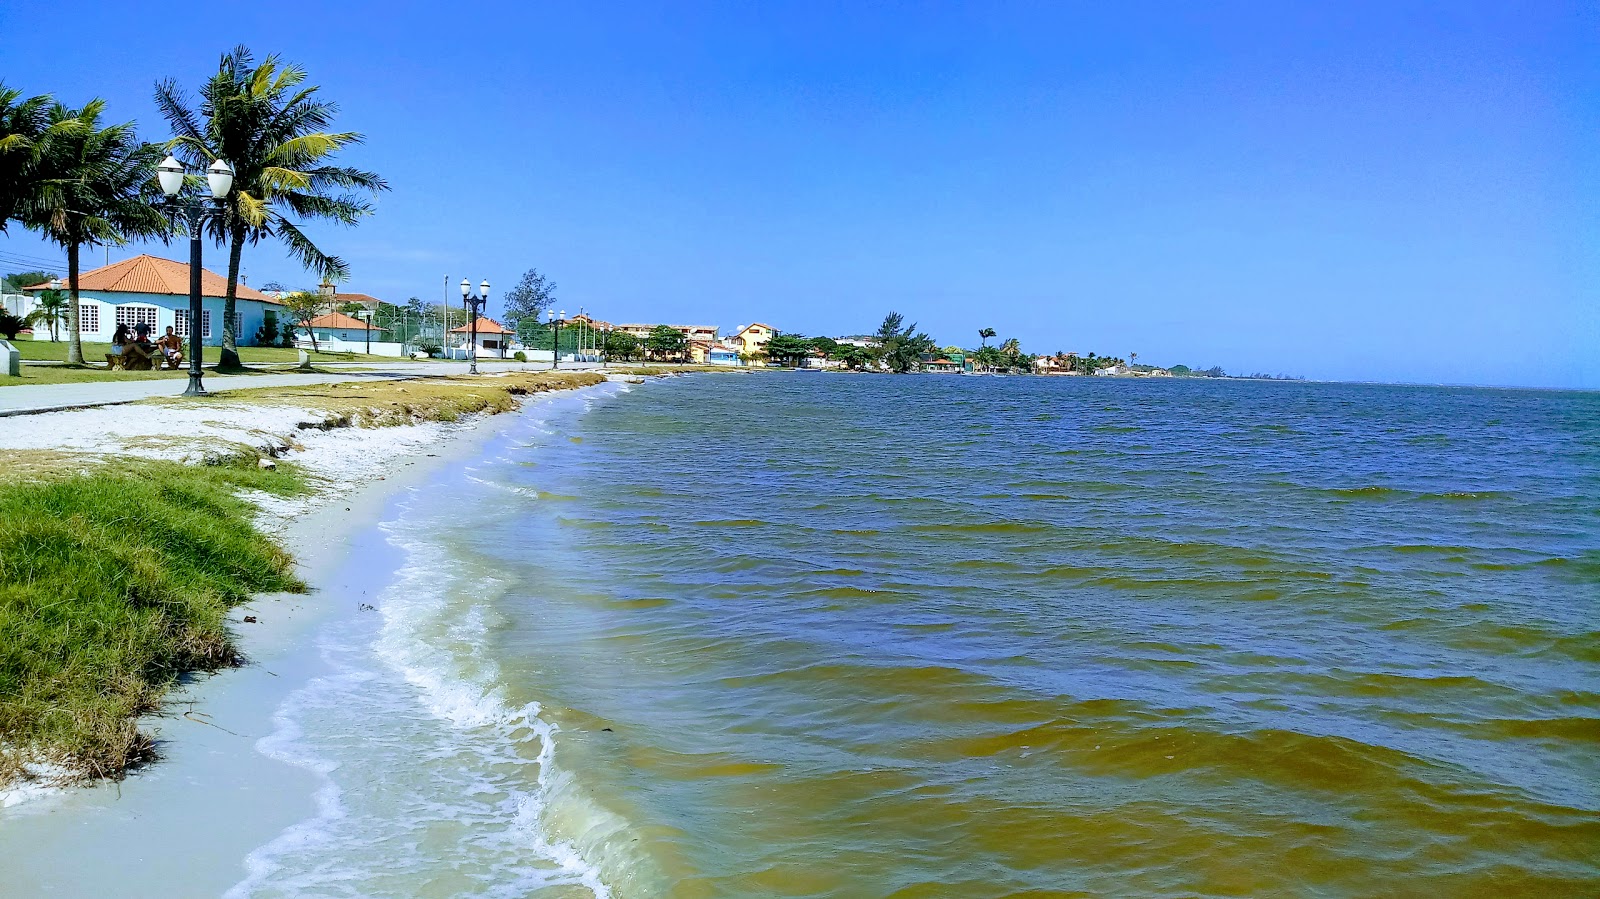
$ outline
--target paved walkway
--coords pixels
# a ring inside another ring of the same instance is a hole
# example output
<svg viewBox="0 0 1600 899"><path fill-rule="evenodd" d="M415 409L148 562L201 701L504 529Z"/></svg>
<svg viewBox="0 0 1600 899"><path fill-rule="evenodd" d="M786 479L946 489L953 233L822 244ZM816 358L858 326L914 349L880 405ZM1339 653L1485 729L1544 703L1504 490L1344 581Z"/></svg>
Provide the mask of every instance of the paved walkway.
<svg viewBox="0 0 1600 899"><path fill-rule="evenodd" d="M180 395L187 386L186 378L173 377L164 379L90 382L83 383L0 387L0 417L14 415L127 403L151 398ZM400 379L444 375L466 374L468 363L436 362L396 363L383 365L366 365L363 371L303 373L286 372L279 374L220 376L207 373L204 380L206 389L213 394L242 389L374 379ZM490 362L479 360L479 372L550 370L549 363ZM560 370L599 369L599 364L564 363Z"/></svg>

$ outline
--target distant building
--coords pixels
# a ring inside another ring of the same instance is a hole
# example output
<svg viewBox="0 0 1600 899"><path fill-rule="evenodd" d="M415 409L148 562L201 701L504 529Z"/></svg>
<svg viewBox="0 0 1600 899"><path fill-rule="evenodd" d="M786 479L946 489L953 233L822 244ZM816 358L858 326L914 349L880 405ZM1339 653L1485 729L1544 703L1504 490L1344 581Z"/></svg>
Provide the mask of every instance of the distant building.
<svg viewBox="0 0 1600 899"><path fill-rule="evenodd" d="M719 329L714 326L680 325L666 325L684 334L691 341L700 341L706 343L717 342ZM628 323L615 325L615 329L631 335L641 340L647 339L655 328L660 326L655 324Z"/></svg>
<svg viewBox="0 0 1600 899"><path fill-rule="evenodd" d="M360 305L365 310L375 312L384 301L367 294L351 292L339 292L335 292L327 295L331 301L330 308L335 309L352 303Z"/></svg>
<svg viewBox="0 0 1600 899"><path fill-rule="evenodd" d="M718 365L737 366L742 364L738 349L734 347L716 343L708 348L705 361L707 364Z"/></svg>
<svg viewBox="0 0 1600 899"><path fill-rule="evenodd" d="M777 330L768 325L760 323L754 323L749 325L741 327L727 342L737 346L741 355L749 357L753 357L764 351L764 346L777 334Z"/></svg>
<svg viewBox="0 0 1600 899"><path fill-rule="evenodd" d="M370 325L370 323L343 313L331 312L312 319L309 324L318 341L331 341L362 342L368 339L375 341L386 341L387 329Z"/></svg>
<svg viewBox="0 0 1600 899"><path fill-rule="evenodd" d="M478 356L494 355L502 359L507 355L507 351L516 349L519 345L514 345L514 334L492 319L479 315L476 325ZM469 346L472 330L471 323L450 329L449 334L460 336L452 348L463 350Z"/></svg>

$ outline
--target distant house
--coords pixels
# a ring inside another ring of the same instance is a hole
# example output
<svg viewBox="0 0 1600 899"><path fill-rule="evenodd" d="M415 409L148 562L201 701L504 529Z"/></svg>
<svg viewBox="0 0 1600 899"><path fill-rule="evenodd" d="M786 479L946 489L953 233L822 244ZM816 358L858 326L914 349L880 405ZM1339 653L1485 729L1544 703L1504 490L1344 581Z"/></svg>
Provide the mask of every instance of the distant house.
<svg viewBox="0 0 1600 899"><path fill-rule="evenodd" d="M924 359L920 367L923 372L934 373L959 373L962 369L962 364L955 360L943 356Z"/></svg>
<svg viewBox="0 0 1600 899"><path fill-rule="evenodd" d="M770 326L760 323L755 323L739 328L735 334L728 339L728 343L738 346L741 354L748 357L753 357L763 352L765 344L771 340L779 332Z"/></svg>
<svg viewBox="0 0 1600 899"><path fill-rule="evenodd" d="M666 325L684 334L691 342L696 341L709 344L717 341L719 329L714 326L684 325ZM654 324L633 323L617 324L615 329L631 335L641 340L647 339L658 325Z"/></svg>
<svg viewBox="0 0 1600 899"><path fill-rule="evenodd" d="M716 365L737 366L742 364L738 349L734 347L721 344L717 344L709 347L707 351L705 360L707 364Z"/></svg>
<svg viewBox="0 0 1600 899"><path fill-rule="evenodd" d="M170 326L187 340L190 326L190 270L187 264L146 254L139 255L79 274L79 331L84 341L109 342L119 324L148 326L157 336ZM279 320L288 318L280 301L240 282L236 289L234 330L237 346L257 346L256 334L270 321L276 334ZM223 342L223 313L226 291L226 278L203 268L201 272L202 311L201 318L202 344L214 347ZM52 288L50 282L25 287L23 292L36 299L38 292Z"/></svg>
<svg viewBox="0 0 1600 899"><path fill-rule="evenodd" d="M343 313L331 312L312 319L309 324L318 341L332 341L337 340L349 342L380 341L386 340L387 329L370 325L370 323Z"/></svg>
<svg viewBox="0 0 1600 899"><path fill-rule="evenodd" d="M336 285L325 283L319 286L319 294L323 299L326 308L330 311L336 311L341 307L350 304L356 304L368 311L376 311L383 301L373 296L362 293L339 291Z"/></svg>
<svg viewBox="0 0 1600 899"><path fill-rule="evenodd" d="M515 350L521 346L514 341L514 333L493 320L479 315L476 325L478 357L491 355L501 358L505 358L509 350ZM470 323L451 329L448 333L457 337L453 344L456 349L465 350L470 344L472 329Z"/></svg>

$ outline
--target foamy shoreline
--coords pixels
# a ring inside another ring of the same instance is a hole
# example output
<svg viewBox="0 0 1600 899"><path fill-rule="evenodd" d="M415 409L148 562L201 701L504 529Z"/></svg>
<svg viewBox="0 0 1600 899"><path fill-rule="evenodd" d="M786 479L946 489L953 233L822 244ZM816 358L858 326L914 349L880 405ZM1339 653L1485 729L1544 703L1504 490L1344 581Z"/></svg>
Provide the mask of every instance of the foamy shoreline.
<svg viewBox="0 0 1600 899"><path fill-rule="evenodd" d="M320 661L309 637L316 626L335 616L360 614L360 591L385 575L365 560L378 557L376 524L399 497L445 465L464 459L500 430L492 414L455 424L427 423L381 428L302 429L295 426L320 414L318 409L220 401L198 408L162 405L88 409L29 416L0 436L0 449L50 449L188 459L239 444L258 447L304 467L317 489L302 499L250 496L262 509L257 523L285 546L312 593L259 596L229 613L248 665L213 677L200 676L174 690L164 710L140 725L157 733L162 758L121 782L62 788L51 784L62 772L13 785L0 794L0 855L24 861L7 878L28 893L103 891L120 895L168 895L178 881L199 894L220 893L239 880L244 855L308 813L313 794L307 774L258 753L253 743L273 730L272 711L290 690L316 676ZM146 439L154 435L199 432L202 439L182 444ZM186 846L184 859L163 858L175 846Z"/></svg>

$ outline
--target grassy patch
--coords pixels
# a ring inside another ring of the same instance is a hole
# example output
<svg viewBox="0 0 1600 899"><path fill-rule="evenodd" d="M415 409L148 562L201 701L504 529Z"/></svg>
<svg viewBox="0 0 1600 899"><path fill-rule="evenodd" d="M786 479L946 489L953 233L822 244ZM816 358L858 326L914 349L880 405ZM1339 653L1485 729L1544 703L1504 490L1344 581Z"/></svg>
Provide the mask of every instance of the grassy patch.
<svg viewBox="0 0 1600 899"><path fill-rule="evenodd" d="M471 414L494 414L514 409L521 396L550 390L571 389L604 382L604 375L592 372L516 372L497 375L416 378L404 380L389 379L251 389L230 392L226 400L314 408L327 413L326 425L332 427L350 425L373 427L407 424L420 421L454 421Z"/></svg>
<svg viewBox="0 0 1600 899"><path fill-rule="evenodd" d="M216 465L192 466L156 461L110 461L88 474L0 483L0 784L27 758L43 758L95 776L115 775L150 752L151 740L136 727L135 718L156 708L159 698L185 670L213 670L236 663L238 654L225 626L224 611L256 592L304 589L292 574L289 556L253 528L251 506L234 495L244 488L288 496L307 489L292 465L260 470L251 456Z"/></svg>

